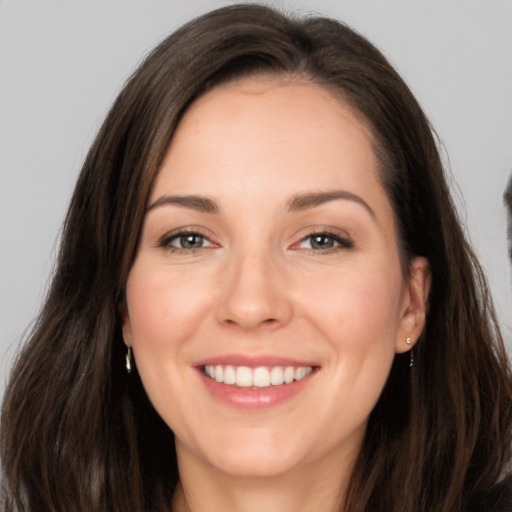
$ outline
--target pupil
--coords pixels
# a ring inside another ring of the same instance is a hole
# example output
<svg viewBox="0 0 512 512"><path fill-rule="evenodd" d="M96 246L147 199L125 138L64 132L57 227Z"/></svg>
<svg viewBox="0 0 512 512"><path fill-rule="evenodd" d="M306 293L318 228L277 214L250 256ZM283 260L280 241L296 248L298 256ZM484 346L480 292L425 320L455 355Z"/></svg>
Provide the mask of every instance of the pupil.
<svg viewBox="0 0 512 512"><path fill-rule="evenodd" d="M191 234L187 235L185 235L181 237L180 238L180 242L182 247L185 248L198 248L202 246L203 238L201 235Z"/></svg>
<svg viewBox="0 0 512 512"><path fill-rule="evenodd" d="M317 235L313 237L312 242L312 246L313 248L317 248L324 249L328 247L332 247L332 239L329 237L325 235Z"/></svg>

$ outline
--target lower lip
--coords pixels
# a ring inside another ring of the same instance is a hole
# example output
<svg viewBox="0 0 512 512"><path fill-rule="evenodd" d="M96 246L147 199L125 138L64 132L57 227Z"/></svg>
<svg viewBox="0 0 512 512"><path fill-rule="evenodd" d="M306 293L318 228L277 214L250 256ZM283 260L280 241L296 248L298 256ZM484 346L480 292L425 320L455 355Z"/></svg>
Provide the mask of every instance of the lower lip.
<svg viewBox="0 0 512 512"><path fill-rule="evenodd" d="M304 378L300 380L287 384L262 388L246 388L223 384L205 376L203 372L199 370L203 382L206 388L214 398L230 406L241 409L248 410L253 410L264 409L277 406L291 399L305 388L310 382L310 380L317 371L314 371Z"/></svg>

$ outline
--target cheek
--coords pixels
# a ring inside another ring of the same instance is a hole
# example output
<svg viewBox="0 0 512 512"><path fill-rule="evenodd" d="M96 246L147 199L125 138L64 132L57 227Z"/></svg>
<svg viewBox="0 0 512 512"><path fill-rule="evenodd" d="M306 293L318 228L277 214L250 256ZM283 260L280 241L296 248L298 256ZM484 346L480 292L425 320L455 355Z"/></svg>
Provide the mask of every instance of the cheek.
<svg viewBox="0 0 512 512"><path fill-rule="evenodd" d="M313 287L308 286L308 293L302 293L303 310L319 327L323 326L330 332L329 336L336 344L340 343L362 349L367 343L373 346L372 339L393 341L399 325L402 290L402 278L398 264L395 269L379 266L375 268L353 268L316 278Z"/></svg>
<svg viewBox="0 0 512 512"><path fill-rule="evenodd" d="M203 306L208 299L205 286L200 286L201 279L195 279L183 272L171 274L164 269L159 272L155 268L147 269L143 266L138 267L134 265L127 283L127 301L134 348L139 350L162 349L174 350L181 339L185 339L196 327L203 310Z"/></svg>
<svg viewBox="0 0 512 512"><path fill-rule="evenodd" d="M394 356L400 320L402 281L399 265L393 270L376 267L373 271L367 268L365 272L350 271L336 276L331 275L329 280L317 281L314 290L303 303L302 312L328 342L331 350L333 366L340 386L351 389L357 394L361 391L361 399L366 402L365 394L374 390L371 400L376 399L387 378Z"/></svg>
<svg viewBox="0 0 512 512"><path fill-rule="evenodd" d="M196 292L197 283L192 283L187 276L170 275L168 270L159 270L149 262L135 262L126 285L126 297L128 309L128 317L126 321L129 328L137 370L150 401L168 425L179 424L181 416L191 405L184 400L183 385L187 365L181 364L186 357L186 343L197 328L202 313L205 294Z"/></svg>

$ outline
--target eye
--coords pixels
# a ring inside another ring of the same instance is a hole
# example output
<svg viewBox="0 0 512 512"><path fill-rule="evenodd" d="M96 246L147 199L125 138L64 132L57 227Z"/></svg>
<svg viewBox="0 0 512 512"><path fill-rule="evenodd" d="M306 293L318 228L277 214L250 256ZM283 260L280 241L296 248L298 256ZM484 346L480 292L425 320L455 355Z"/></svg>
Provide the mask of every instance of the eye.
<svg viewBox="0 0 512 512"><path fill-rule="evenodd" d="M320 252L327 252L334 251L338 249L345 249L353 247L353 243L348 239L332 233L324 232L320 232L311 234L304 238L297 244L298 248Z"/></svg>
<svg viewBox="0 0 512 512"><path fill-rule="evenodd" d="M161 241L159 245L172 251L180 251L191 252L199 249L213 247L214 245L206 236L198 232L192 231L182 231L180 232L165 236Z"/></svg>

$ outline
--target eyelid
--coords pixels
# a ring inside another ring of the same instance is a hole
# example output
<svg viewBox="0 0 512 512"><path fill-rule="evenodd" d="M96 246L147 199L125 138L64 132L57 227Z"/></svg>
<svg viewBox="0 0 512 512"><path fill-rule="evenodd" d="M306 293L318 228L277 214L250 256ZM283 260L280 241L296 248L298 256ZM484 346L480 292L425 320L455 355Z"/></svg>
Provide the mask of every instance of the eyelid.
<svg viewBox="0 0 512 512"><path fill-rule="evenodd" d="M351 236L344 230L330 226L312 226L301 230L295 237L295 241L290 245L290 249L295 250L301 250L300 244L309 238L318 235L324 235L333 239L339 244L337 247L328 248L324 250L318 249L314 249L302 248L304 250L308 250L316 253L329 252L333 251L354 248L354 243Z"/></svg>
<svg viewBox="0 0 512 512"><path fill-rule="evenodd" d="M165 233L164 235L158 238L157 246L166 249L179 251L181 250L189 253L201 249L208 249L212 247L218 247L221 245L213 240L213 236L209 232L209 231L199 226L186 226L177 228ZM169 245L171 241L183 235L194 235L194 234L202 237L210 243L210 246L193 249L185 249Z"/></svg>

